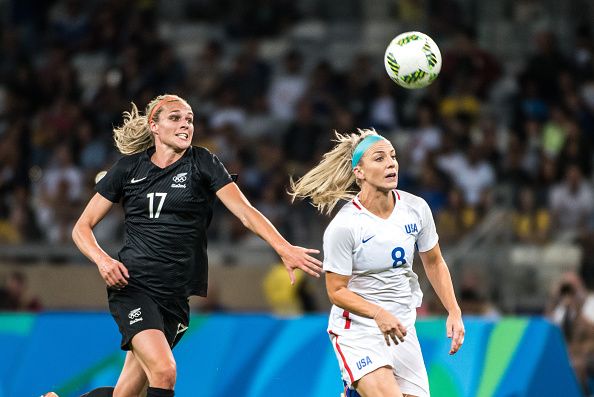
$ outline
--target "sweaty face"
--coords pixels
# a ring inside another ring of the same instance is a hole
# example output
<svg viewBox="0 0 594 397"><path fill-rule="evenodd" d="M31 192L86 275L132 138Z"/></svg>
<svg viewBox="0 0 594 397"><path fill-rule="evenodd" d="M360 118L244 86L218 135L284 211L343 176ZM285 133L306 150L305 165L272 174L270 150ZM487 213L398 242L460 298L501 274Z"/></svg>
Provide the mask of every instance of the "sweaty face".
<svg viewBox="0 0 594 397"><path fill-rule="evenodd" d="M364 184L368 184L377 189L383 191L389 191L395 189L398 183L398 170L399 166L396 159L395 150L390 142L383 140L377 142L368 149L362 157L358 165L355 169L355 174L361 183L362 189Z"/></svg>
<svg viewBox="0 0 594 397"><path fill-rule="evenodd" d="M185 102L177 100L166 103L162 105L158 120L155 124L151 123L151 128L155 136L155 142L164 144L171 147L176 151L182 151L188 148L191 144L194 130L193 119L193 113L191 107Z"/></svg>

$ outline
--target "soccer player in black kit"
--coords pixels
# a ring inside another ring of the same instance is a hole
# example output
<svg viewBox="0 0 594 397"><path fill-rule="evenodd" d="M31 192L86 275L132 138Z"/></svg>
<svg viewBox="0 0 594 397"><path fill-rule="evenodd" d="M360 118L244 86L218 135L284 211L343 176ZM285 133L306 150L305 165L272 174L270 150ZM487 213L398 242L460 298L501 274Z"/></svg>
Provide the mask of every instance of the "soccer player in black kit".
<svg viewBox="0 0 594 397"><path fill-rule="evenodd" d="M248 202L218 158L206 149L191 145L194 128L192 110L186 101L176 95L162 95L151 101L142 116L133 104L131 112L125 112L123 125L114 129L114 139L119 150L126 155L117 162L97 184L96 192L73 228L73 239L81 252L94 262L107 285L109 307L122 335L121 348L127 351L125 362L116 386L96 389L83 396L88 397L136 397L146 392L147 397L173 397L176 378L176 365L172 351L189 325L188 297L192 295L207 296L207 244L206 231L212 216L213 201L217 198L252 231L269 243L282 259L293 283L295 268L319 278L321 262L310 255L320 251L294 246L287 242L267 219ZM110 257L98 244L92 230L109 211L114 203L122 202L125 215L125 242L116 259ZM45 396L58 396L52 391Z"/></svg>

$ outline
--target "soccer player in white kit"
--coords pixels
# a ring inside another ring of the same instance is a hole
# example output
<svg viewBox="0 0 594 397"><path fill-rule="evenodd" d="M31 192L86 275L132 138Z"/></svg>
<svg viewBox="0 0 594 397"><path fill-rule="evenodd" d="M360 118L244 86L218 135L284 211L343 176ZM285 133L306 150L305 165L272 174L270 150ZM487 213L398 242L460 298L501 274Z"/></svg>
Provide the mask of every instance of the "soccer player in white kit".
<svg viewBox="0 0 594 397"><path fill-rule="evenodd" d="M428 279L448 312L446 324L446 336L452 339L450 354L456 353L464 341L464 327L448 268L441 254L435 225L430 208L422 198L396 189L398 180L398 164L392 144L373 130L359 130L357 134L343 135L336 133L338 144L326 154L320 163L292 185L292 198L311 198L312 202L321 212L330 213L340 200L349 200L338 212L325 231L323 246L327 293L333 305L329 318L328 330L342 374L346 396L381 397L415 396L426 397L430 396L427 374L415 329L416 309L421 304L422 296L417 277L412 268L415 249L419 251Z"/></svg>

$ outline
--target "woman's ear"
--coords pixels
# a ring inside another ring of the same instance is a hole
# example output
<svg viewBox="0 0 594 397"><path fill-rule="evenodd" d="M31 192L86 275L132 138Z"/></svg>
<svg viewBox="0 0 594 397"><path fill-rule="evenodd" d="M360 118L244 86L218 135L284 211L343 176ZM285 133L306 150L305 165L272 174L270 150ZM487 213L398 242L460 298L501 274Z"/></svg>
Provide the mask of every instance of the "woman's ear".
<svg viewBox="0 0 594 397"><path fill-rule="evenodd" d="M354 169L353 171L357 179L364 179L364 173L361 169L360 166L357 165Z"/></svg>
<svg viewBox="0 0 594 397"><path fill-rule="evenodd" d="M149 123L149 127L150 131L154 134L158 134L157 130L158 130L157 124L152 120L150 120Z"/></svg>

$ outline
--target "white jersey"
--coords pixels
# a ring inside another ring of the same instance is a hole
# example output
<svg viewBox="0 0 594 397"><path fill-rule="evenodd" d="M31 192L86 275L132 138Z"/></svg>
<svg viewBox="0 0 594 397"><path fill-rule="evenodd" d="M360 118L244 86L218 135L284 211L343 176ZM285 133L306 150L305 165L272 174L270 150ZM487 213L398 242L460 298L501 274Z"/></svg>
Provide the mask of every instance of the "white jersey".
<svg viewBox="0 0 594 397"><path fill-rule="evenodd" d="M394 190L395 207L388 219L383 219L366 210L357 197L343 206L328 226L324 234L323 248L324 252L323 270L351 277L348 284L349 290L389 311L402 321L407 328L413 326L415 317L414 309L421 305L422 295L417 276L412 269L415 248L421 252L429 251L437 244L438 238L432 214L428 205L422 198L400 190ZM334 305L331 310L328 330L340 335L342 330L348 329L376 333L381 333L374 320L352 314Z"/></svg>

